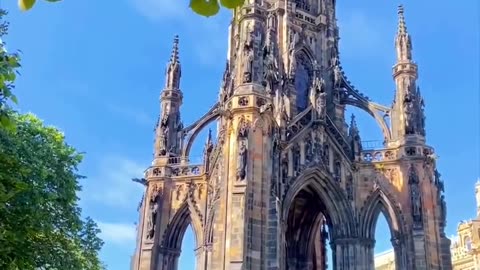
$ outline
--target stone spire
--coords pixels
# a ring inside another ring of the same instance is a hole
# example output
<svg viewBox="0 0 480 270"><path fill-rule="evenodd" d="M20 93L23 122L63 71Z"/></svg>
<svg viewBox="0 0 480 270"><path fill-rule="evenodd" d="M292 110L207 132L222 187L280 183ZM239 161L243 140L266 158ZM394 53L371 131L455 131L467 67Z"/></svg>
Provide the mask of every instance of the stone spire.
<svg viewBox="0 0 480 270"><path fill-rule="evenodd" d="M166 83L165 88L168 89L174 90L178 90L180 89L181 67L179 59L179 52L178 50L179 38L177 34L174 38L172 51L170 59L167 65L166 74Z"/></svg>
<svg viewBox="0 0 480 270"><path fill-rule="evenodd" d="M408 34L404 14L404 9L401 4L398 8L398 27L397 34L395 42L397 53L397 63L404 62L410 62L412 59L412 45L410 35Z"/></svg>
<svg viewBox="0 0 480 270"><path fill-rule="evenodd" d="M173 43L173 47L170 59L167 65L165 87L161 93L160 98L160 109L161 111L155 130L154 159L168 157L174 157L179 155L181 150L181 133L183 128L183 124L180 118L180 108L183 99L183 95L180 89L181 68L179 58L179 51L178 47L179 41L178 35L175 35Z"/></svg>
<svg viewBox="0 0 480 270"><path fill-rule="evenodd" d="M405 21L403 5L398 7L398 28L395 40L395 44L397 59L396 63L393 69L393 75L396 85L396 90L394 104L392 112L392 135L394 140L402 140L411 135L416 135L421 141L425 135L424 122L423 101L416 83L418 76L418 68L412 57L412 44L410 35L408 33Z"/></svg>

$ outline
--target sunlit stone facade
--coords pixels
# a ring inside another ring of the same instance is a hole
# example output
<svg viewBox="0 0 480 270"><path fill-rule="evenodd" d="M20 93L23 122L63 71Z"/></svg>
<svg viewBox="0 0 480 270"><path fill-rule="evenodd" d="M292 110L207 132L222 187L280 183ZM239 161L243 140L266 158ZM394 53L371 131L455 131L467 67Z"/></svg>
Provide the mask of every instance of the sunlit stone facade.
<svg viewBox="0 0 480 270"><path fill-rule="evenodd" d="M398 9L398 28L395 40L396 61L393 68L394 91L386 94L393 96L394 102L388 106L375 103L352 85L342 67L338 47L339 37L334 0L250 0L234 11L230 27L228 57L217 103L192 123L184 126L180 113L184 93L195 90L180 88L181 67L179 57L179 40L175 38L171 59L167 67L165 85L160 98L161 113L155 131L154 155L152 165L146 170L144 178L135 180L145 186L145 195L139 208L138 239L132 264L134 270L177 270L183 235L190 224L195 236L196 270L304 270L309 269L374 270L375 223L382 212L389 224L396 268L404 270L451 269L450 241L444 234L446 213L443 184L436 169L436 157L433 148L427 144L423 98L417 85L418 67L412 57L412 43L406 27L403 6ZM347 123L345 112L346 106L353 106L365 111L373 117L380 127L384 140L373 147L361 142L359 128L354 117ZM208 135L202 163L196 165L190 157L192 145L200 131L216 121L218 129Z"/></svg>

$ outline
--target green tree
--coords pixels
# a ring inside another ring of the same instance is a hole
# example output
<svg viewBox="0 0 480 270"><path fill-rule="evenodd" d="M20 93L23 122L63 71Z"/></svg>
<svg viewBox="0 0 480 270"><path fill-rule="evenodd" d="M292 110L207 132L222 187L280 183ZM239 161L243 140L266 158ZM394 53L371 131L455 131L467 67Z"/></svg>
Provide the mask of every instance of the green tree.
<svg viewBox="0 0 480 270"><path fill-rule="evenodd" d="M18 103L15 95L11 92L14 87L13 83L16 79L17 71L20 66L19 60L20 60L18 53L8 53L2 40L2 37L7 34L8 30L8 22L3 20L4 16L7 14L5 10L0 9L0 128L8 127L12 127L12 122L9 118L7 113L10 108L9 106L9 102Z"/></svg>
<svg viewBox="0 0 480 270"><path fill-rule="evenodd" d="M16 129L8 129L0 128L0 269L11 270L34 270L45 269L60 270L93 270L104 269L97 255L103 244L102 240L97 236L100 231L94 221L89 218L82 220L77 195L81 188L78 181L84 177L77 174L77 167L82 159L82 155L66 143L63 134L55 128L46 126L35 116L31 114L22 115L10 110L8 114L15 124Z"/></svg>

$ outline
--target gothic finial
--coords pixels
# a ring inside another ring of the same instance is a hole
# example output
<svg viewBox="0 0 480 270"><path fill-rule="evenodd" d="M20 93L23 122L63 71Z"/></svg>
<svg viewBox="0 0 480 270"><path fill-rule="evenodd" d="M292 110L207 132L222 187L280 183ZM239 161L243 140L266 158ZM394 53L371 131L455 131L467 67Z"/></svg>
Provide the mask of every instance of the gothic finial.
<svg viewBox="0 0 480 270"><path fill-rule="evenodd" d="M179 50L178 52L179 36L175 34L173 42L173 46L171 55L170 60L170 64L177 63L179 63Z"/></svg>
<svg viewBox="0 0 480 270"><path fill-rule="evenodd" d="M408 62L412 60L412 56L411 51L412 49L411 40L407 30L404 13L404 9L401 4L398 8L398 27L396 39L397 58L398 62Z"/></svg>
<svg viewBox="0 0 480 270"><path fill-rule="evenodd" d="M398 35L406 35L407 33L407 29L404 14L404 9L403 5L399 5L398 8Z"/></svg>
<svg viewBox="0 0 480 270"><path fill-rule="evenodd" d="M357 134L358 132L358 127L356 122L356 118L354 114L351 115L350 129L349 131L350 135Z"/></svg>
<svg viewBox="0 0 480 270"><path fill-rule="evenodd" d="M178 50L179 40L178 35L175 35L173 43L173 46L171 56L169 62L167 66L166 83L166 89L173 89L177 90L180 89L180 85L181 69L179 58L179 48Z"/></svg>

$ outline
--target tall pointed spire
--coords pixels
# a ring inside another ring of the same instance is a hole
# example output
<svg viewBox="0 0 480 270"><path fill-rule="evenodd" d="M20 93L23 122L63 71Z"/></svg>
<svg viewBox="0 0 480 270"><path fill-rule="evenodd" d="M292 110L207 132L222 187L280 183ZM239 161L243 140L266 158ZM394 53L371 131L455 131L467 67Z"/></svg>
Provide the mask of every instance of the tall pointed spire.
<svg viewBox="0 0 480 270"><path fill-rule="evenodd" d="M410 62L412 59L412 45L410 35L408 34L404 14L404 8L401 4L398 8L398 27L397 34L395 42L397 53L397 62Z"/></svg>
<svg viewBox="0 0 480 270"><path fill-rule="evenodd" d="M166 75L166 89L177 90L181 89L180 88L181 67L179 59L179 52L178 47L179 43L179 39L178 35L175 35L173 42L173 46L171 56L167 66Z"/></svg>

